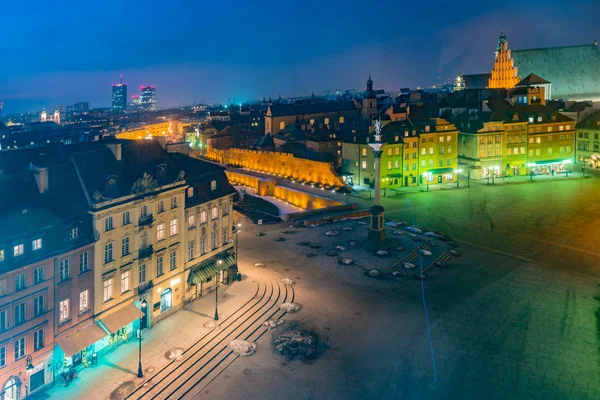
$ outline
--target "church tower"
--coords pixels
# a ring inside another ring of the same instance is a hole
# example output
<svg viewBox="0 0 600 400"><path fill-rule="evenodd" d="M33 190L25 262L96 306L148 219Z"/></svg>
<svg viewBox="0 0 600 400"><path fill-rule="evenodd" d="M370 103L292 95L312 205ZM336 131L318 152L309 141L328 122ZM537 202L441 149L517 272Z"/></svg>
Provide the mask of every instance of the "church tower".
<svg viewBox="0 0 600 400"><path fill-rule="evenodd" d="M369 77L367 81L367 90L363 92L362 109L362 114L363 118L367 119L371 119L377 112L377 100L376 93L373 89L373 81L369 72Z"/></svg>
<svg viewBox="0 0 600 400"><path fill-rule="evenodd" d="M512 59L511 52L508 48L505 32L502 32L499 37L496 49L494 66L488 84L488 88L503 88L507 89L514 88L520 81L517 68L514 65L514 60Z"/></svg>

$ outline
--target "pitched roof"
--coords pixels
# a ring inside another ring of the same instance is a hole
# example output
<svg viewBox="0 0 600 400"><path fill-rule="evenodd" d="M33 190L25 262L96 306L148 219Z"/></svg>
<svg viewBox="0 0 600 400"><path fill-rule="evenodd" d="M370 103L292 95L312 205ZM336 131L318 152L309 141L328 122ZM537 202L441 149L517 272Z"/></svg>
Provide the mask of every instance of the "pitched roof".
<svg viewBox="0 0 600 400"><path fill-rule="evenodd" d="M585 45L519 50L513 50L511 54L520 76L534 72L538 75L552 82L552 98L581 99L600 96L600 51L594 44Z"/></svg>
<svg viewBox="0 0 600 400"><path fill-rule="evenodd" d="M577 128L589 128L600 129L600 110L598 110L588 115L577 124Z"/></svg>
<svg viewBox="0 0 600 400"><path fill-rule="evenodd" d="M274 145L273 139L271 135L269 134L265 134L257 139L252 145L251 147L258 149L267 148L272 148Z"/></svg>
<svg viewBox="0 0 600 400"><path fill-rule="evenodd" d="M274 117L283 116L302 115L334 112L355 111L359 110L354 102L350 101L346 101L342 102L315 103L307 104L274 104L269 107L270 115Z"/></svg>
<svg viewBox="0 0 600 400"><path fill-rule="evenodd" d="M544 84L549 84L550 82L533 73L531 73L520 81L516 86L518 87L525 86L534 86Z"/></svg>

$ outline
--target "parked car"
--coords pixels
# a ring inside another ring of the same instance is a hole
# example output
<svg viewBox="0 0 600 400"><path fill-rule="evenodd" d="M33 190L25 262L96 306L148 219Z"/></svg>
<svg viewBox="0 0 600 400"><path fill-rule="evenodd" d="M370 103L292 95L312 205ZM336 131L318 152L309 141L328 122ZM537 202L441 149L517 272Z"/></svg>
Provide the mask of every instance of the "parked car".
<svg viewBox="0 0 600 400"><path fill-rule="evenodd" d="M407 226L403 228L405 229L404 230L414 233L418 234L422 234L424 231L425 230L421 228L416 226Z"/></svg>
<svg viewBox="0 0 600 400"><path fill-rule="evenodd" d="M428 231L423 234L423 236L429 237L440 240L444 241L448 240L445 235L444 235L441 233L433 231Z"/></svg>

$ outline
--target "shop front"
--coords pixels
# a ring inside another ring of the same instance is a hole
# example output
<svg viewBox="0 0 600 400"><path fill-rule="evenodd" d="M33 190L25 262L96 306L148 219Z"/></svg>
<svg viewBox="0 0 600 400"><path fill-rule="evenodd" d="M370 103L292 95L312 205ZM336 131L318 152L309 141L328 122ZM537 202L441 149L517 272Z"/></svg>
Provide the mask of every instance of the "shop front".
<svg viewBox="0 0 600 400"><path fill-rule="evenodd" d="M149 311L152 319L151 323L153 324L167 317L174 312L181 308L182 300L182 275L180 274L156 283L152 290L151 297L147 296L148 304L152 306Z"/></svg>
<svg viewBox="0 0 600 400"><path fill-rule="evenodd" d="M227 285L234 281L237 274L237 264L235 254L231 251L227 251L202 262L190 268L188 276L186 281L189 289L193 292L193 299L200 297L214 289L217 283Z"/></svg>
<svg viewBox="0 0 600 400"><path fill-rule="evenodd" d="M56 369L61 375L78 369L87 367L96 363L96 344L101 342L106 338L107 334L100 326L97 322L93 322L79 331L63 339L58 341L55 350L55 360L59 360L56 365Z"/></svg>
<svg viewBox="0 0 600 400"><path fill-rule="evenodd" d="M448 168L440 168L432 169L424 173L421 178L421 183L429 185L456 182L456 172L454 168Z"/></svg>
<svg viewBox="0 0 600 400"><path fill-rule="evenodd" d="M572 165L573 161L570 159L561 159L557 160L549 160L545 161L531 162L527 164L530 170L530 174L537 175L553 175L566 174L572 172Z"/></svg>

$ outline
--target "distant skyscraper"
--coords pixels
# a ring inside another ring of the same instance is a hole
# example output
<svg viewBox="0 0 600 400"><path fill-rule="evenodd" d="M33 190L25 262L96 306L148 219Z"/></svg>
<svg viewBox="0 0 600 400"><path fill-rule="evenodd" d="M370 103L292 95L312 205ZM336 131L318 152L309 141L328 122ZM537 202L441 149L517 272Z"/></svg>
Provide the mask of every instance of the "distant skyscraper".
<svg viewBox="0 0 600 400"><path fill-rule="evenodd" d="M156 86L141 86L141 90L140 103L141 109L147 111L156 111Z"/></svg>
<svg viewBox="0 0 600 400"><path fill-rule="evenodd" d="M75 103L73 106L73 111L81 113L88 112L89 110L89 102L78 102L80 103Z"/></svg>
<svg viewBox="0 0 600 400"><path fill-rule="evenodd" d="M4 103L0 102L0 119L2 119L3 115L3 104Z"/></svg>
<svg viewBox="0 0 600 400"><path fill-rule="evenodd" d="M126 110L127 104L127 84L123 82L121 75L121 80L119 84L112 84L112 108L113 112L122 112Z"/></svg>

